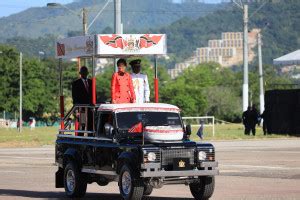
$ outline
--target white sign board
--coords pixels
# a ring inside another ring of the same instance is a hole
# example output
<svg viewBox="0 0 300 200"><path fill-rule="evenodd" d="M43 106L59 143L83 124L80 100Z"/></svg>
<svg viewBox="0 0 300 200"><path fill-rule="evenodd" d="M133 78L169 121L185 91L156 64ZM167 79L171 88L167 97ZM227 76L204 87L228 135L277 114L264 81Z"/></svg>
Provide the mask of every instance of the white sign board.
<svg viewBox="0 0 300 200"><path fill-rule="evenodd" d="M79 57L92 56L94 53L94 49L95 43L94 38L95 38L94 34L89 36L83 36L73 37L61 39L56 42L56 58L68 58L66 59Z"/></svg>
<svg viewBox="0 0 300 200"><path fill-rule="evenodd" d="M117 55L159 55L166 54L166 34L98 34L97 37L97 55L100 55L101 57Z"/></svg>
<svg viewBox="0 0 300 200"><path fill-rule="evenodd" d="M98 34L94 35L73 37L61 39L56 42L56 58L63 58L67 59L79 57L89 57L93 56L98 57L115 57L137 55L161 55L166 54L166 34Z"/></svg>

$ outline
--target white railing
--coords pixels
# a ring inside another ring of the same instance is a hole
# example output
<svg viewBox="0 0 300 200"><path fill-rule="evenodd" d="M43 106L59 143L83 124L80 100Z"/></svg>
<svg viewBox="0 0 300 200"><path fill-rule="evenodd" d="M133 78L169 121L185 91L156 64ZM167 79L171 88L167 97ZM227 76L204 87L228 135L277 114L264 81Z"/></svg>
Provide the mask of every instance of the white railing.
<svg viewBox="0 0 300 200"><path fill-rule="evenodd" d="M215 117L213 116L202 116L200 117L182 117L183 121L191 120L192 122L196 122L197 120L197 123L191 123L191 126L194 127L200 127L200 120L204 120L205 123L204 124L203 123L204 127L208 127L208 126L212 127L212 135L215 136ZM208 121L210 120L211 122Z"/></svg>

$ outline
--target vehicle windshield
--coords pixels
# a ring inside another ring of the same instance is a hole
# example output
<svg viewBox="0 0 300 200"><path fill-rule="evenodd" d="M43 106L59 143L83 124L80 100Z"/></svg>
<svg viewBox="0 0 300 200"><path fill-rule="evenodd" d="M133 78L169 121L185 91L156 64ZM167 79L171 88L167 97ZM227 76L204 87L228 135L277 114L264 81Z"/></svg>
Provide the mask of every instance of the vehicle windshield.
<svg viewBox="0 0 300 200"><path fill-rule="evenodd" d="M117 119L117 124L118 128L123 129L128 129L135 125L136 124L142 121L147 125L145 126L167 126L178 127L182 127L182 124L180 118L179 113L165 112L124 112L120 113L117 113L116 117Z"/></svg>

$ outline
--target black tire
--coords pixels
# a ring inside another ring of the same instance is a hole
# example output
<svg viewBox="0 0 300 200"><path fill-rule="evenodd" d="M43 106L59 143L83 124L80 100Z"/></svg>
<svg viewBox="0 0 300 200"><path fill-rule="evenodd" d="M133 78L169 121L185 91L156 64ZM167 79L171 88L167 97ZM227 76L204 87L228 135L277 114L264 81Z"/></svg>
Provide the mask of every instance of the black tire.
<svg viewBox="0 0 300 200"><path fill-rule="evenodd" d="M149 185L145 185L144 188L143 196L144 194L144 196L151 195L151 194L153 190L153 186Z"/></svg>
<svg viewBox="0 0 300 200"><path fill-rule="evenodd" d="M86 178L83 173L80 172L80 170L77 165L73 162L69 162L66 166L64 172L64 184L65 192L67 196L72 198L77 197L82 197L86 194L87 184Z"/></svg>
<svg viewBox="0 0 300 200"><path fill-rule="evenodd" d="M210 198L213 194L215 185L215 177L208 176L206 177L200 177L199 180L201 182L193 183L192 183L188 186L190 186L190 190L193 196L196 200L206 200Z"/></svg>
<svg viewBox="0 0 300 200"><path fill-rule="evenodd" d="M122 168L121 169L119 176L119 187L120 193L123 199L126 200L141 200L143 196L144 189L144 185L142 181L134 171L128 164L124 164Z"/></svg>

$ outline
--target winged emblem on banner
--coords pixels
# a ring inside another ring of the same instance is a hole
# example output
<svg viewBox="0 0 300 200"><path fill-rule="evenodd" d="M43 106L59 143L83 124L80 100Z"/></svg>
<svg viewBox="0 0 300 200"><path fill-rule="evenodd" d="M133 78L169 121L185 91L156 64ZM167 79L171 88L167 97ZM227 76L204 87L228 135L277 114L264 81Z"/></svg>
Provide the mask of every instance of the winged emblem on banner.
<svg viewBox="0 0 300 200"><path fill-rule="evenodd" d="M148 34L143 35L139 37L135 37L132 35L131 34L128 38L124 38L120 35L114 34L111 36L100 36L101 41L106 45L110 46L114 48L118 48L131 51L138 50L144 48L148 48L157 44L158 44L162 37L162 35L155 35L151 36Z"/></svg>

